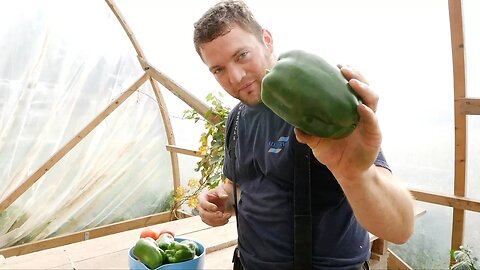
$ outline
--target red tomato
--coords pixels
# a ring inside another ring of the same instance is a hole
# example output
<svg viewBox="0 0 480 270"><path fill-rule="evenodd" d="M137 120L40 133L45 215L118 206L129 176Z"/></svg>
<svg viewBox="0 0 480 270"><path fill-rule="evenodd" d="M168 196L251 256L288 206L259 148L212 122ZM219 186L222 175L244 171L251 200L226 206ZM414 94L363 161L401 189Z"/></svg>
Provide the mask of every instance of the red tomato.
<svg viewBox="0 0 480 270"><path fill-rule="evenodd" d="M151 237L152 238L155 240L157 240L159 236L159 234L158 234L150 228L146 227L148 228L146 228L141 232L140 237L141 238Z"/></svg>
<svg viewBox="0 0 480 270"><path fill-rule="evenodd" d="M159 236L164 233L167 233L173 236L174 237L175 237L175 233L173 231L165 229L163 229L158 233L158 237Z"/></svg>

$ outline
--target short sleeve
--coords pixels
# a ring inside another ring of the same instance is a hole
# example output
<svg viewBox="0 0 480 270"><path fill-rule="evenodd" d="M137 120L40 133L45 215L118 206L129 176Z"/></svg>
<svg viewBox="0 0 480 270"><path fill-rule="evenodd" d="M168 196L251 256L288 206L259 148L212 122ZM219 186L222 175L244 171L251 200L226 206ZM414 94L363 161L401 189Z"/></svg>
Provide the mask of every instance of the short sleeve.
<svg viewBox="0 0 480 270"><path fill-rule="evenodd" d="M382 149L380 149L379 153L376 160L375 159L374 165L382 167L390 171L392 171L386 160L384 155Z"/></svg>

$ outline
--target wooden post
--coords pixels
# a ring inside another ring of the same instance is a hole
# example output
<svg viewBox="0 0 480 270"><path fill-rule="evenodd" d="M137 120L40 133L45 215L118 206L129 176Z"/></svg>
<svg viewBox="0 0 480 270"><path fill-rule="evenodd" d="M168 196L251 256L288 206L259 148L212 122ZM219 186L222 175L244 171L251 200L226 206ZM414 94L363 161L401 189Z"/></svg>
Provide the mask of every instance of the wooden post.
<svg viewBox="0 0 480 270"><path fill-rule="evenodd" d="M467 116L463 113L459 102L465 98L467 93L466 89L465 68L465 53L463 33L463 25L462 0L449 0L449 9L452 53L454 84L454 90L455 136L455 151L454 196L465 196L466 189L467 147ZM458 249L463 242L464 224L464 209L453 208L453 215L452 238L451 249Z"/></svg>

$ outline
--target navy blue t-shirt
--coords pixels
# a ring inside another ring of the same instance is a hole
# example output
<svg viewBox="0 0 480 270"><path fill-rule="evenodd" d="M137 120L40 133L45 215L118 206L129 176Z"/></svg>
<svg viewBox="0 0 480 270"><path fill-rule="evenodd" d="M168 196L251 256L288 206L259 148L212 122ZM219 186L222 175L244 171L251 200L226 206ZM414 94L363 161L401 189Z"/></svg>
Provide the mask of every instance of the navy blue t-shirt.
<svg viewBox="0 0 480 270"><path fill-rule="evenodd" d="M296 138L292 126L280 118L264 105L260 104L254 107L243 106L240 112L238 127L237 147L233 150L228 147L236 116L235 108L229 116L227 126L224 173L227 178L235 180L241 190L238 208L239 245L242 263L247 270L264 270L293 269L293 200L294 142ZM311 183L313 247L313 269L350 269L369 259L370 254L368 233L357 221L349 204L341 188L331 172L312 155L311 164ZM388 168L388 164L381 153L374 164Z"/></svg>

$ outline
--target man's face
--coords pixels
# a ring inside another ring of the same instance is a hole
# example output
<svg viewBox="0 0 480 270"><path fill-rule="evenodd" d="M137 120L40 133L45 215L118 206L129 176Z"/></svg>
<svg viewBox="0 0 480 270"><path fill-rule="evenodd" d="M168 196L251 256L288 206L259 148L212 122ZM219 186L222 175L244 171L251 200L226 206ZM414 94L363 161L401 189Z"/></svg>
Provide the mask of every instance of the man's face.
<svg viewBox="0 0 480 270"><path fill-rule="evenodd" d="M261 83L267 69L271 69L275 61L273 53L273 41L269 32L264 29L263 38L263 42L259 41L254 35L235 25L228 33L200 46L200 50L203 60L221 86L232 96L251 106L261 103Z"/></svg>

